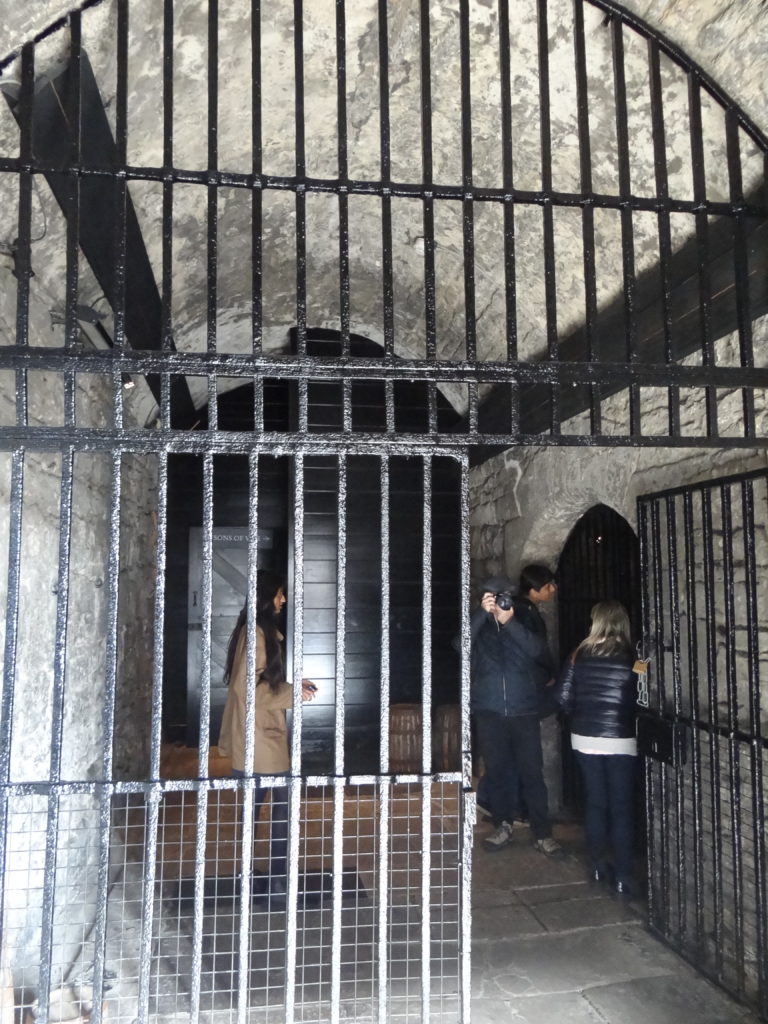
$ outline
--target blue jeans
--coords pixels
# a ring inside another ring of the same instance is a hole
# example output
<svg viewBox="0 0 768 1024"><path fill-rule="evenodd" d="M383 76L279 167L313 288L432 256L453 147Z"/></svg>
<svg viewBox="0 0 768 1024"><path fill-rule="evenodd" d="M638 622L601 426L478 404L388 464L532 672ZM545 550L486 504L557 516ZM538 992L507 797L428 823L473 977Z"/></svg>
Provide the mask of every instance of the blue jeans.
<svg viewBox="0 0 768 1024"><path fill-rule="evenodd" d="M277 879L285 880L287 873L288 804L288 786L271 787L269 866L268 876L271 882ZM270 787L259 786L259 776L255 776L254 801L253 812L254 830L258 822L262 805ZM245 772L232 768L232 777L237 778L245 778ZM272 773L276 776L287 776L287 773Z"/></svg>
<svg viewBox="0 0 768 1024"><path fill-rule="evenodd" d="M494 821L507 821L511 823L520 816L518 786L513 784L514 772L519 779L519 787L528 809L531 829L536 840L552 836L548 808L548 795L543 775L543 760L540 727L538 715L507 717L493 712L477 712L475 716L476 733L479 747L488 776L495 782L490 791L490 809Z"/></svg>
<svg viewBox="0 0 768 1024"><path fill-rule="evenodd" d="M613 754L586 754L576 750L576 757L583 777L585 789L585 835L588 852L595 868L604 869L609 851L612 849L617 882L631 883L633 878L634 822L635 789L637 757Z"/></svg>

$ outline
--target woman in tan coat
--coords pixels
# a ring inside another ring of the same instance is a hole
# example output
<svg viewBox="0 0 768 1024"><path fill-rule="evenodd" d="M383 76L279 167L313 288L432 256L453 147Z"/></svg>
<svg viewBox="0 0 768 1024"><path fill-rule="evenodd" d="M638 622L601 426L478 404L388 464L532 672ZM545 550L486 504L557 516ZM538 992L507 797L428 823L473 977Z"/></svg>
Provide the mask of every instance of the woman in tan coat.
<svg viewBox="0 0 768 1024"><path fill-rule="evenodd" d="M283 637L277 627L278 616L286 602L285 588L280 579L271 573L260 572L257 581L256 641L253 690L254 726L253 761L246 768L246 701L249 689L247 647L247 606L243 606L229 642L224 680L230 687L223 715L218 745L220 753L231 758L233 776L241 778L247 774L287 776L290 766L286 713L293 705L293 688L285 681L282 648ZM288 821L287 786L272 787L271 807L269 891L273 896L285 894ZM257 784L254 793L254 821L257 821L268 789ZM303 679L302 700L311 700L317 688L311 681Z"/></svg>

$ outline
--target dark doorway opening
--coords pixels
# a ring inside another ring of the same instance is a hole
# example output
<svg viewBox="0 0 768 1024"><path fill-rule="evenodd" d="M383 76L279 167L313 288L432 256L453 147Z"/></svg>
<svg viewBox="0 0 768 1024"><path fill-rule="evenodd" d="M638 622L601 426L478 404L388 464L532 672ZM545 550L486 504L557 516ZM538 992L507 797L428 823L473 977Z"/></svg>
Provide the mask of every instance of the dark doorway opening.
<svg viewBox="0 0 768 1024"><path fill-rule="evenodd" d="M459 665L451 640L460 630L461 470L456 460L444 457L319 454L259 456L255 488L253 461L245 449L241 454L212 456L210 743L216 745L226 694L222 681L227 640L247 591L250 503L257 494L257 564L285 576L290 590L296 541L295 505L302 504L303 629L300 638L303 674L318 683L318 695L302 716L302 770L313 775L333 769L338 675L343 696L346 771L365 774L378 771L382 656L387 655L390 704L420 705L423 698L425 664L429 664L432 708L458 704L460 684ZM170 455L168 485L169 520L166 595L164 730L166 740L194 747L199 744L201 687L207 685L200 649L205 473L203 456ZM441 392L422 381L395 383L389 424L385 381L356 379L347 393L341 381L321 379L308 382L306 410L309 431L419 432L435 417L442 428L455 424L459 418ZM251 432L259 405L266 430L287 432L297 416L297 381L265 379L256 395L252 383L218 394L215 423L218 431ZM316 357L340 355L342 342L337 331L309 330L306 351ZM372 341L351 335L350 355L370 359L383 351ZM392 515L386 555L383 551L382 506L385 501ZM383 652L381 619L386 591L389 649ZM344 666L337 671L337 631L344 628ZM302 459L302 494L296 492L295 459ZM344 565L344 607L339 606L339 565ZM203 409L197 429L208 430L212 417ZM424 622L428 611L429 654L425 655ZM425 610L425 581L431 579L431 597Z"/></svg>

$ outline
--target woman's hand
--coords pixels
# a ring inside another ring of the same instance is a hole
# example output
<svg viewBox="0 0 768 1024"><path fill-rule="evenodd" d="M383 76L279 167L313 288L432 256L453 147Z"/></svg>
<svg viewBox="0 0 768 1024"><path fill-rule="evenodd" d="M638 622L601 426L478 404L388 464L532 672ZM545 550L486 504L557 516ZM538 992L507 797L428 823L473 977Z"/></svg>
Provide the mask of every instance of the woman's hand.
<svg viewBox="0 0 768 1024"><path fill-rule="evenodd" d="M302 701L311 701L314 697L318 687L309 679L302 679Z"/></svg>

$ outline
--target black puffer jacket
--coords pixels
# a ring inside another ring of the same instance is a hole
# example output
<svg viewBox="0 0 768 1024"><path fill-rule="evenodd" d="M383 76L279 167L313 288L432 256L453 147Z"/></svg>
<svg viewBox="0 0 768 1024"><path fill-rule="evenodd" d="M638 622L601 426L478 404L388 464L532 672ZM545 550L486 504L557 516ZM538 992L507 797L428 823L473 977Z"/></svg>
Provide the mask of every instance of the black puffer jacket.
<svg viewBox="0 0 768 1024"><path fill-rule="evenodd" d="M567 662L560 679L558 700L565 713L569 716L571 732L583 736L627 738L635 736L635 723L637 688L636 677L632 670L633 659L630 653L610 656L578 655L574 663Z"/></svg>

